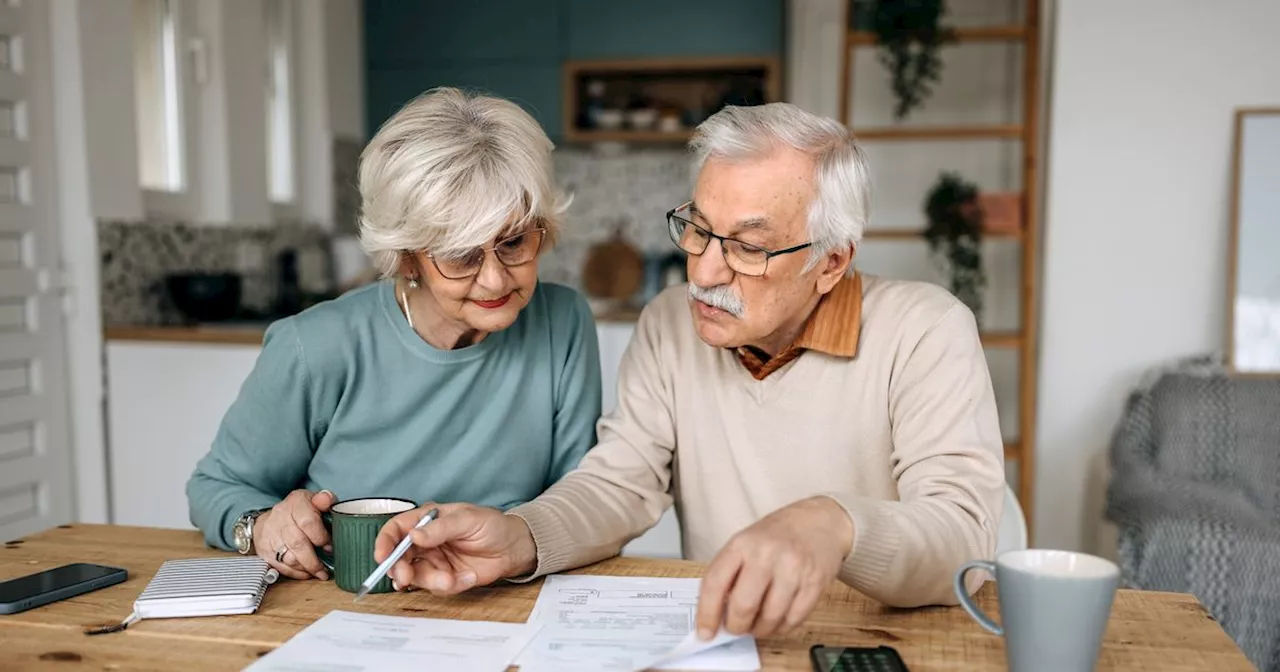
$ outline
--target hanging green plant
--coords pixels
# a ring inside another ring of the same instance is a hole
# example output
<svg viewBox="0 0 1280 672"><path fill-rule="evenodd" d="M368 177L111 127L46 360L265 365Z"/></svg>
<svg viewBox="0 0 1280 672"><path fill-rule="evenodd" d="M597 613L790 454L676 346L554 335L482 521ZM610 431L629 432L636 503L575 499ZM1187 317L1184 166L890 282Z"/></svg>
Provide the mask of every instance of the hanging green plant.
<svg viewBox="0 0 1280 672"><path fill-rule="evenodd" d="M969 307L980 323L983 308L982 293L986 285L986 277L982 266L981 247L983 216L978 200L979 187L960 178L955 172L944 172L928 194L924 204L928 224L923 234L935 259L950 276L950 290Z"/></svg>
<svg viewBox="0 0 1280 672"><path fill-rule="evenodd" d="M894 114L897 119L903 119L932 93L932 83L939 82L942 70L941 47L955 39L953 31L940 25L946 10L945 0L866 0L875 4L871 13L872 30L878 38L878 59L888 70L891 76L891 87L896 98Z"/></svg>

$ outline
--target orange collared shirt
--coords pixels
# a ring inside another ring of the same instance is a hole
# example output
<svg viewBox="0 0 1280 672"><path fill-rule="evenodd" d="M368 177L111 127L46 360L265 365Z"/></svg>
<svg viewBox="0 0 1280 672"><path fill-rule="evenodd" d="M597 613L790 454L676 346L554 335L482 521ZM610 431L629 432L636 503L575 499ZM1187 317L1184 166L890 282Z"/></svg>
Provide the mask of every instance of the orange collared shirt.
<svg viewBox="0 0 1280 672"><path fill-rule="evenodd" d="M862 286L860 273L850 277L844 278L822 298L808 320L804 329L794 342L772 358L756 348L744 346L737 349L739 360L756 380L762 380L808 350L814 350L838 357L851 358L855 356L860 332L862 293Z"/></svg>

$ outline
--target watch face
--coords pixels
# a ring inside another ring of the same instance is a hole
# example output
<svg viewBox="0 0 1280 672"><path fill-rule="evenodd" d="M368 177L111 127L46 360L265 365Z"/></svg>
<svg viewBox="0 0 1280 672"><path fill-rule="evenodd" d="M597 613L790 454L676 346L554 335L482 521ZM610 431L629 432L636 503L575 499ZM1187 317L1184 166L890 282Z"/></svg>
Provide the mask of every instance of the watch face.
<svg viewBox="0 0 1280 672"><path fill-rule="evenodd" d="M236 524L234 528L234 542L238 550L242 553L247 552L251 542L248 533L247 525L242 521Z"/></svg>

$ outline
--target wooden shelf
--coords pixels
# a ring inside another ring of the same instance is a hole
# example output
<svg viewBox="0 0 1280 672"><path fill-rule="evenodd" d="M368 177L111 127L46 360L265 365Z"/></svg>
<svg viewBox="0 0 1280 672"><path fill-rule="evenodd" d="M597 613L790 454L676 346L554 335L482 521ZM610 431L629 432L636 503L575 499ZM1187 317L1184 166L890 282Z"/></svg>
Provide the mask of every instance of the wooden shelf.
<svg viewBox="0 0 1280 672"><path fill-rule="evenodd" d="M1022 25L998 25L992 26L958 27L954 29L956 42L961 43L1015 41L1024 41L1027 35L1026 27ZM877 45L878 39L874 33L865 31L850 31L849 40L852 45L861 46Z"/></svg>
<svg viewBox="0 0 1280 672"><path fill-rule="evenodd" d="M885 229L871 229L864 231L863 240L923 240L924 231L920 229ZM1022 238L1024 232L1020 229L1012 231L984 231L982 235L984 239L1010 239L1014 240Z"/></svg>
<svg viewBox="0 0 1280 672"><path fill-rule="evenodd" d="M692 128L715 109L705 109L708 100L719 101L745 99L772 102L782 99L781 79L782 63L778 57L748 56L720 56L716 57L692 57L566 61L562 66L562 101L561 118L563 138L568 143L607 142L669 144L683 144L692 136ZM621 112L638 103L653 111L656 120L641 130L629 127L605 128L585 112L592 103L588 92L597 85L601 88L599 103L613 112ZM678 130L661 131L659 124L662 116L677 116L681 122ZM725 90L733 90L732 98L723 98Z"/></svg>
<svg viewBox="0 0 1280 672"><path fill-rule="evenodd" d="M860 140L954 140L977 139L1019 139L1024 133L1024 126L1017 124L999 125L926 126L914 127L909 126L895 127L873 127L853 130L855 137Z"/></svg>
<svg viewBox="0 0 1280 672"><path fill-rule="evenodd" d="M1000 416L1016 413L1020 437L1004 444L1005 458L1016 461L1018 499L1027 522L1029 542L1034 548L1036 536L1034 527L1035 437L1038 368L1037 345L1039 282L1040 196L1038 188L1043 167L1038 140L1041 132L1040 96L1042 80L1041 45L1041 0L1021 0L1023 19L1017 24L955 28L953 46L960 43L1005 43L1021 47L1008 50L1010 58L1017 58L1020 82L1017 92L1009 91L1009 97L1016 97L1021 113L1017 124L933 126L894 124L858 129L850 110L855 94L854 59L872 56L870 48L879 42L872 32L842 30L843 51L840 66L839 119L859 141L922 141L1009 140L1020 142L1022 151L1017 166L1021 184L1019 228L1014 233L996 237L1017 240L1021 265L1017 273L1020 292L1019 324L1013 331L981 333L983 347L1016 349L1018 361L1018 396L1015 408L1000 407ZM866 231L865 239L908 240L921 236L917 229ZM892 99L893 95L883 84L885 80L875 76L863 85L874 89L868 94ZM845 2L845 27L854 11L854 0ZM940 158L926 169L930 172L947 169ZM944 81L953 75L944 72Z"/></svg>
<svg viewBox="0 0 1280 672"><path fill-rule="evenodd" d="M564 136L565 142L623 142L646 143L667 143L678 144L687 142L692 137L692 130L685 130L670 132L647 130L621 129L613 130L594 130L566 129Z"/></svg>
<svg viewBox="0 0 1280 672"><path fill-rule="evenodd" d="M984 346L994 348L1017 348L1021 346L1022 342L1022 338L1020 334L1016 332L981 332L980 337L981 341Z"/></svg>

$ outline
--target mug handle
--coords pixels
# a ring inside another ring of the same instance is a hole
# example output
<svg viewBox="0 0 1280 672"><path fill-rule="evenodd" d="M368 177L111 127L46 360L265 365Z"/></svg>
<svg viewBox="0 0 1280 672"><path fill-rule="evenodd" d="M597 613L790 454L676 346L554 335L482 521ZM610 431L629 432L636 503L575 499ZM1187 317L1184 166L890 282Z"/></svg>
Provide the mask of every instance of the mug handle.
<svg viewBox="0 0 1280 672"><path fill-rule="evenodd" d="M325 567L331 577L335 574L334 558L332 553L326 551L321 547L315 547L316 556ZM332 544L332 532L333 524L331 512L326 511L321 513L321 518L324 525L330 536Z"/></svg>
<svg viewBox="0 0 1280 672"><path fill-rule="evenodd" d="M968 572L975 569L982 569L988 571L992 577L996 577L996 564L990 561L982 560L976 560L963 564L957 572L954 579L954 590L964 610L985 629L998 636L1004 636L1004 629L981 610L968 594L965 588L965 578Z"/></svg>

